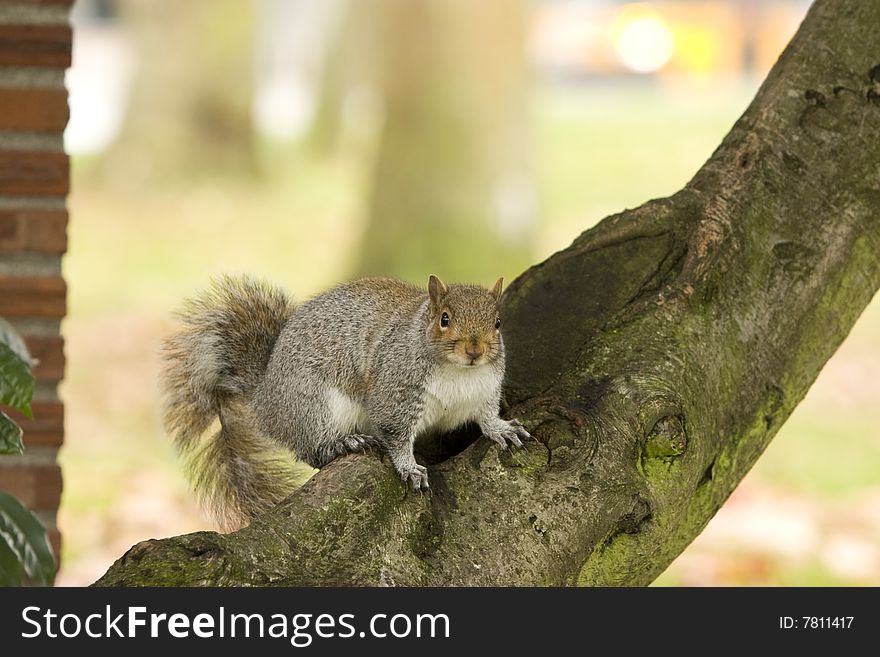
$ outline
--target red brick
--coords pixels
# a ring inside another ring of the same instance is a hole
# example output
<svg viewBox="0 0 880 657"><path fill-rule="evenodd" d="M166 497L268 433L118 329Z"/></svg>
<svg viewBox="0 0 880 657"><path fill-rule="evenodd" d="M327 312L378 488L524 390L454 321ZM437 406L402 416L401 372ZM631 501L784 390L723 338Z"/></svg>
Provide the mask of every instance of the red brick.
<svg viewBox="0 0 880 657"><path fill-rule="evenodd" d="M20 277L0 275L0 316L8 318L39 317L62 318L66 312L66 284L60 277Z"/></svg>
<svg viewBox="0 0 880 657"><path fill-rule="evenodd" d="M66 68L71 64L72 31L69 25L37 25L0 25L0 65L25 66L42 66Z"/></svg>
<svg viewBox="0 0 880 657"><path fill-rule="evenodd" d="M0 490L12 494L31 510L55 510L59 505L62 489L62 480L60 467L55 464L28 464L18 463L10 464L0 461Z"/></svg>
<svg viewBox="0 0 880 657"><path fill-rule="evenodd" d="M32 372L38 381L53 382L59 381L63 378L65 362L64 351L64 340L61 336L43 337L26 337L25 341L29 352L38 363Z"/></svg>
<svg viewBox="0 0 880 657"><path fill-rule="evenodd" d="M67 123L69 114L66 90L62 88L54 89L26 88L0 89L0 129L62 132Z"/></svg>
<svg viewBox="0 0 880 657"><path fill-rule="evenodd" d="M38 196L63 196L69 192L69 165L68 156L62 152L47 152L13 151L0 151L0 194Z"/></svg>
<svg viewBox="0 0 880 657"><path fill-rule="evenodd" d="M55 253L60 254L65 252L67 247L67 237L66 230L68 215L66 210L48 210L12 209L10 210L0 210L0 253L27 252Z"/></svg>

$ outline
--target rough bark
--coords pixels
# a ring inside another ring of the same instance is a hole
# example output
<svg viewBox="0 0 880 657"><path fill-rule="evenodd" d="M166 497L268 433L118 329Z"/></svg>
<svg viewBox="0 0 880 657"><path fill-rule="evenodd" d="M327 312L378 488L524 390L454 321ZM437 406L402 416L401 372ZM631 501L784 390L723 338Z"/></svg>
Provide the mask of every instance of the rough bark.
<svg viewBox="0 0 880 657"><path fill-rule="evenodd" d="M506 291L503 315L509 354L507 412L522 419L540 440L519 453L503 452L486 440L459 437L460 452L431 465L432 495L407 494L390 467L374 457L349 457L333 462L272 512L230 536L206 532L135 545L97 584L358 585L647 585L697 535L743 477L810 386L880 284L880 52L875 47L880 3L855 0L819 0L746 112L695 178L678 194L608 218L564 250L526 272Z"/></svg>

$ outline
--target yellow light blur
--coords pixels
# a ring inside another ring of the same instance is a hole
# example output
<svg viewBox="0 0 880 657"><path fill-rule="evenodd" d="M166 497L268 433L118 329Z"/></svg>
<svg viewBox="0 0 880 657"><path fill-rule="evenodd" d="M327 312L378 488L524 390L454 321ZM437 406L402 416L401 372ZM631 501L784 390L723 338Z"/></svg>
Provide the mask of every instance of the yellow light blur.
<svg viewBox="0 0 880 657"><path fill-rule="evenodd" d="M640 73L650 73L660 70L669 62L675 50L673 33L661 14L649 5L637 3L623 6L617 13L612 21L610 28L611 39L618 56L625 66L631 70Z"/></svg>

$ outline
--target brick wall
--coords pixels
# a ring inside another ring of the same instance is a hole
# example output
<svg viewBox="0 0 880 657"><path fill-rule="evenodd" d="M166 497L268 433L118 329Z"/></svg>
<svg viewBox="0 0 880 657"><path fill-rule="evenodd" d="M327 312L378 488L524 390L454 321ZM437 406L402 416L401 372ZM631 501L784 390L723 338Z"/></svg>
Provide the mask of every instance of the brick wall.
<svg viewBox="0 0 880 657"><path fill-rule="evenodd" d="M63 150L62 133L68 118L67 93L62 82L71 57L71 30L67 19L73 0L0 0L0 315L12 322L23 336L32 355L40 361L34 372L37 380L32 421L10 412L24 427L25 455L0 458L0 490L11 492L38 514L49 530L57 554L61 543L55 520L63 483L56 456L63 439L63 405L56 392L64 371L64 356L60 325L66 309L66 287L61 275L61 257L66 249L66 197L69 187L69 162Z"/></svg>

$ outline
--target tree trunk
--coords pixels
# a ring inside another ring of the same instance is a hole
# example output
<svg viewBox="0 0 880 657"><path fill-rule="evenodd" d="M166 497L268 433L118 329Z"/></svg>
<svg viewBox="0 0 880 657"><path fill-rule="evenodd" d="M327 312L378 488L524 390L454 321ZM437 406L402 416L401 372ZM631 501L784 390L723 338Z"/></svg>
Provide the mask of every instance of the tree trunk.
<svg viewBox="0 0 880 657"><path fill-rule="evenodd" d="M108 152L103 165L106 173L119 176L122 181L135 177L146 177L152 182L170 182L195 179L206 173L252 175L257 172L253 146L251 111L253 72L253 3L236 0L189 0L153 0L139 3L120 3L121 21L137 51L137 65L129 107L119 140Z"/></svg>
<svg viewBox="0 0 880 657"><path fill-rule="evenodd" d="M508 349L507 414L521 418L539 440L520 452L502 451L485 439L460 438L458 449L430 467L432 495L407 494L390 466L373 457L351 456L333 462L272 512L234 534L199 533L135 545L98 581L102 585L333 585L642 585L656 577L705 526L795 407L880 285L880 57L875 47L880 3L855 0L816 0L805 21L743 117L692 181L675 195L608 218L564 250L519 277L505 293L503 313Z"/></svg>
<svg viewBox="0 0 880 657"><path fill-rule="evenodd" d="M388 0L368 5L375 31L377 87L383 101L385 118L374 166L368 221L355 270L359 274L388 275L419 281L427 276L426 267L439 272L455 270L487 285L501 275L514 275L530 262L528 248L535 224L535 196L531 181L525 97L527 82L524 2L520 0Z"/></svg>

